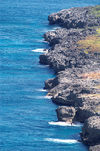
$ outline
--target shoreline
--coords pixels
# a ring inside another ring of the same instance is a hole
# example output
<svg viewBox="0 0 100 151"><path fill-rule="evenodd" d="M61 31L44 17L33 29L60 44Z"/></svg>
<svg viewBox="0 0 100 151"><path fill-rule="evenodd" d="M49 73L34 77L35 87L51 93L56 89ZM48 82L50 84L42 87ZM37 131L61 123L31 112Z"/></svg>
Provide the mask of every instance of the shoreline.
<svg viewBox="0 0 100 151"><path fill-rule="evenodd" d="M60 12L49 15L48 19L50 24L56 24L61 27L53 31L48 31L44 36L45 41L49 42L50 47L45 54L40 55L40 63L45 65L49 65L56 73L56 77L52 79L47 80L45 83L45 87L48 91L48 96L51 96L52 101L61 106L56 109L58 121L70 122L71 123L76 121L84 123L81 136L83 142L90 147L88 151L100 151L100 89L100 69L99 71L100 65L100 27L99 29L100 23L100 5L92 7L80 7L62 10Z"/></svg>

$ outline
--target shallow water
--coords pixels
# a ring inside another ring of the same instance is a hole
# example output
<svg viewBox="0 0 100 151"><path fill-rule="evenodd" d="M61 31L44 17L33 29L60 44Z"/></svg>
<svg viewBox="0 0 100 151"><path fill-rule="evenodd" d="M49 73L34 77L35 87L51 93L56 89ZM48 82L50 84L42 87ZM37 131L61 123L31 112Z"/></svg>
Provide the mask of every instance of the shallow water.
<svg viewBox="0 0 100 151"><path fill-rule="evenodd" d="M86 6L91 5L100 4L99 0L75 0L60 0L23 0L8 0L4 1L0 0L0 151L49 151L53 150L58 151L87 151L87 148L83 144L78 142L79 137L79 133L81 130L81 125L76 126L64 125L55 123L56 119L57 121L55 110L57 106L51 102L49 98L45 97L47 93L46 91L43 91L44 83L45 79L51 78L55 76L52 70L48 66L44 66L39 64L39 56L42 52L42 49L48 47L48 44L44 42L42 36L45 32L49 30L53 30L54 27L48 25L47 17L50 13L60 11L58 10L62 9L79 6Z"/></svg>

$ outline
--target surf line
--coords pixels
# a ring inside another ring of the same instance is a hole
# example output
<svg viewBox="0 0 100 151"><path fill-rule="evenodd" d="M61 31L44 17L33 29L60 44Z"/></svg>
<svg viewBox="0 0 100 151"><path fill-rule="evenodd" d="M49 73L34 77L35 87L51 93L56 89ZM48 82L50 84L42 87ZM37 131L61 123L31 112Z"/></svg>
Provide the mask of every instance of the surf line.
<svg viewBox="0 0 100 151"><path fill-rule="evenodd" d="M32 50L33 52L46 53L49 51L47 49L39 48L40 49L36 49Z"/></svg>
<svg viewBox="0 0 100 151"><path fill-rule="evenodd" d="M70 124L72 123L70 123L58 121L56 122L52 121L47 123L50 125L61 126L69 126L80 127L84 125L80 123L79 122L75 123Z"/></svg>
<svg viewBox="0 0 100 151"><path fill-rule="evenodd" d="M62 139L50 138L46 138L45 141L47 141L57 143L65 143L70 144L79 143L80 141L72 139Z"/></svg>

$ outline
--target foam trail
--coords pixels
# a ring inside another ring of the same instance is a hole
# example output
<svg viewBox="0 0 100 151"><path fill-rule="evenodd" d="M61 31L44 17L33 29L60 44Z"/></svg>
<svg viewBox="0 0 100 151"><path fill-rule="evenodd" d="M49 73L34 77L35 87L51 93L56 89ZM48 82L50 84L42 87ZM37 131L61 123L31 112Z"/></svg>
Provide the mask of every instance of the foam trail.
<svg viewBox="0 0 100 151"><path fill-rule="evenodd" d="M51 99L53 97L51 96L45 96L46 99Z"/></svg>
<svg viewBox="0 0 100 151"><path fill-rule="evenodd" d="M38 96L36 97L34 98L36 99L51 99L51 96Z"/></svg>
<svg viewBox="0 0 100 151"><path fill-rule="evenodd" d="M83 125L80 123L75 123L71 124L66 122L58 122L60 121L56 122L50 121L52 122L47 122L51 125L62 126L72 126L79 127Z"/></svg>
<svg viewBox="0 0 100 151"><path fill-rule="evenodd" d="M46 51L42 48L38 48L40 49L35 49L31 51L36 52L46 53L48 52L46 49Z"/></svg>
<svg viewBox="0 0 100 151"><path fill-rule="evenodd" d="M45 89L36 89L36 91L43 92L47 92L47 90Z"/></svg>
<svg viewBox="0 0 100 151"><path fill-rule="evenodd" d="M60 139L50 138L46 138L45 140L50 142L59 143L65 143L69 144L80 143L76 140L72 139Z"/></svg>
<svg viewBox="0 0 100 151"><path fill-rule="evenodd" d="M49 66L50 65L45 65L39 64L41 65L36 65L40 68L48 68Z"/></svg>
<svg viewBox="0 0 100 151"><path fill-rule="evenodd" d="M50 43L48 41L44 40L41 42L46 43Z"/></svg>

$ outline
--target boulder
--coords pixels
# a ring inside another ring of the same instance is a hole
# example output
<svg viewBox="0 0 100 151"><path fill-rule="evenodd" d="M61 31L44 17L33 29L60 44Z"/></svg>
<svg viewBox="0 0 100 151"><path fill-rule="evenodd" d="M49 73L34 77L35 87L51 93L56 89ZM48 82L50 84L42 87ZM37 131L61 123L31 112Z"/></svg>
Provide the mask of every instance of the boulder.
<svg viewBox="0 0 100 151"><path fill-rule="evenodd" d="M93 116L89 118L85 121L82 131L82 139L84 142L85 143L89 145L93 145L98 144L100 143L100 116Z"/></svg>
<svg viewBox="0 0 100 151"><path fill-rule="evenodd" d="M58 120L61 121L72 123L73 119L74 121L75 113L75 108L73 107L62 106L58 107L56 111L57 113Z"/></svg>

